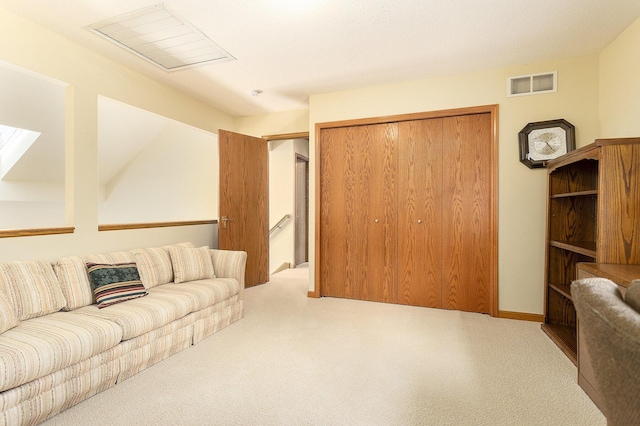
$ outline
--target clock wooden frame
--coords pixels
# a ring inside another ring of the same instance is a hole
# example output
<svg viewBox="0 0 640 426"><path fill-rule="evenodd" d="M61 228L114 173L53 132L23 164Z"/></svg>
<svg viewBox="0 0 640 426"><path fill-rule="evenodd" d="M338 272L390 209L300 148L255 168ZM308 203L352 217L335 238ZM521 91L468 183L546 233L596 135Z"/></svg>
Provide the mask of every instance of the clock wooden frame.
<svg viewBox="0 0 640 426"><path fill-rule="evenodd" d="M552 120L528 123L519 133L520 157L520 161L528 167L531 168L544 168L549 159L541 160L534 160L529 157L529 135L532 131L541 129L562 128L565 132L566 136L564 142L566 145L566 150L567 152L575 150L575 127L570 123L563 119L555 119L557 120Z"/></svg>

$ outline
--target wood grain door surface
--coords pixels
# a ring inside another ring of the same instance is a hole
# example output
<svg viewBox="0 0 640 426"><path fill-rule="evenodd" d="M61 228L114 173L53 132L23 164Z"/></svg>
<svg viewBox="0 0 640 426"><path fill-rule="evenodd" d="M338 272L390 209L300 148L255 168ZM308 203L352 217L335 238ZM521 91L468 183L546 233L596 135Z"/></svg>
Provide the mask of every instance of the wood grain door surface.
<svg viewBox="0 0 640 426"><path fill-rule="evenodd" d="M269 241L268 236L268 152L266 140L221 130L219 134L220 168L220 218L218 230L218 247L222 249L247 251L247 263L245 277L245 288L269 281L268 262Z"/></svg>
<svg viewBox="0 0 640 426"><path fill-rule="evenodd" d="M399 122L398 192L398 303L411 305L431 307L441 307L442 255L441 247L442 241L442 165L443 146L442 142L443 122L441 118Z"/></svg>
<svg viewBox="0 0 640 426"><path fill-rule="evenodd" d="M325 129L320 137L324 154L321 159L323 172L321 183L322 210L320 211L323 237L320 242L322 252L331 254L322 258L328 263L322 265L323 295L374 301L396 302L396 292L395 254L396 248L395 188L396 170L395 161L397 125L392 124Z"/></svg>
<svg viewBox="0 0 640 426"><path fill-rule="evenodd" d="M396 123L357 126L353 131L353 142L356 148L355 162L356 166L356 191L353 204L349 208L356 210L356 246L359 259L356 280L358 299L372 301L396 303L397 297L397 277L396 273L397 239L397 193L396 189L397 171L397 140L398 128Z"/></svg>
<svg viewBox="0 0 640 426"><path fill-rule="evenodd" d="M351 284L356 280L356 274L358 266L356 260L356 245L355 212L352 207L354 202L356 181L354 159L354 145L351 141L353 132L352 128L340 127L322 130L319 141L323 155L318 159L321 163L322 175L320 182L320 220L322 237L319 242L320 246L320 252L326 254L321 257L321 265L317 265L321 270L322 295L347 298L352 298ZM339 265L333 265L337 260Z"/></svg>
<svg viewBox="0 0 640 426"><path fill-rule="evenodd" d="M495 282L495 245L493 173L493 124L492 113L478 113L385 123L320 128L319 134L319 271L320 295L451 309L496 314L492 287Z"/></svg>
<svg viewBox="0 0 640 426"><path fill-rule="evenodd" d="M491 225L491 155L492 149L490 132L492 128L490 114L476 114L444 118L443 135L444 157L443 183L442 274L442 294L443 308L484 313L490 313L490 295L492 250Z"/></svg>

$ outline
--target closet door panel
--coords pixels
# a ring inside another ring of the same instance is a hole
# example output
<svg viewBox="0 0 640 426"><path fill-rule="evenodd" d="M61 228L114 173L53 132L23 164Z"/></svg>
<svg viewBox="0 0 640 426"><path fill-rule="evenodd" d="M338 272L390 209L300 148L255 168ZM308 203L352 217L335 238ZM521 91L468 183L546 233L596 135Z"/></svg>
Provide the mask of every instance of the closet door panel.
<svg viewBox="0 0 640 426"><path fill-rule="evenodd" d="M359 267L356 281L358 286L354 293L359 293L358 299L373 301L397 303L396 254L397 241L396 192L397 168L397 123L357 126L354 131L359 142L357 153L357 184L355 204L358 212L357 218Z"/></svg>
<svg viewBox="0 0 640 426"><path fill-rule="evenodd" d="M404 304L439 308L442 304L441 296L442 192L442 133L443 119L437 118L403 122L399 123L398 154L398 302Z"/></svg>
<svg viewBox="0 0 640 426"><path fill-rule="evenodd" d="M353 128L333 128L322 130L320 137L321 161L320 188L321 205L320 216L320 248L321 252L320 265L320 277L323 296L358 298L359 292L354 293L353 285L357 285L357 274L359 258L357 243L356 163L354 132Z"/></svg>
<svg viewBox="0 0 640 426"><path fill-rule="evenodd" d="M442 295L444 308L484 313L490 313L491 266L493 246L491 216L491 159L492 147L490 114L487 113L444 118L444 137L443 210Z"/></svg>

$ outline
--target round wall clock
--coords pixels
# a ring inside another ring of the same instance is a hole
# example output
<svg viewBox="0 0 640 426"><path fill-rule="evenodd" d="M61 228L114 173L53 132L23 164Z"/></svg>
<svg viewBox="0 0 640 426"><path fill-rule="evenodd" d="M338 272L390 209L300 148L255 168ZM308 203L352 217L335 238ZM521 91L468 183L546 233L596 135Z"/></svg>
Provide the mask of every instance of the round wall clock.
<svg viewBox="0 0 640 426"><path fill-rule="evenodd" d="M530 168L539 168L546 167L546 163L550 160L557 158L575 149L575 127L564 119L528 123L519 133L520 153L520 161Z"/></svg>

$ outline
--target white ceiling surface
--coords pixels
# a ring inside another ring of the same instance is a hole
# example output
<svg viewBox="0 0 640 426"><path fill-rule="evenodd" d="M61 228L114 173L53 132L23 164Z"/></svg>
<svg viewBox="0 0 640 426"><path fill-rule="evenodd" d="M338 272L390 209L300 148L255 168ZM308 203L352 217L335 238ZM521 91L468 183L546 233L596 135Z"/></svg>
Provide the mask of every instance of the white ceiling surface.
<svg viewBox="0 0 640 426"><path fill-rule="evenodd" d="M634 0L259 0L170 0L163 3L172 11L188 21L238 60L207 65L169 73L93 34L86 27L90 24L161 2L149 0L0 0L0 6L58 32L113 59L202 100L215 107L237 116L307 108L309 95L340 90L476 71L598 53L640 16L640 1ZM250 97L250 91L256 89L264 91L259 97Z"/></svg>

